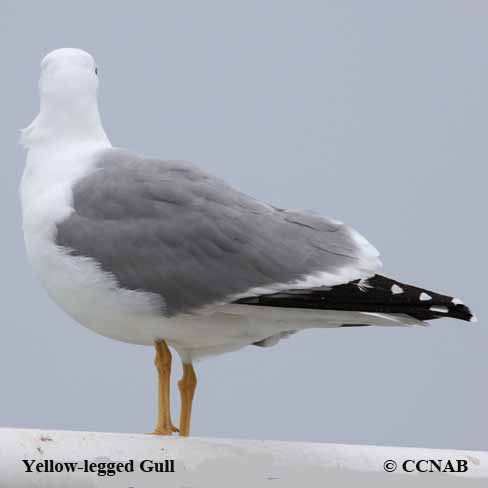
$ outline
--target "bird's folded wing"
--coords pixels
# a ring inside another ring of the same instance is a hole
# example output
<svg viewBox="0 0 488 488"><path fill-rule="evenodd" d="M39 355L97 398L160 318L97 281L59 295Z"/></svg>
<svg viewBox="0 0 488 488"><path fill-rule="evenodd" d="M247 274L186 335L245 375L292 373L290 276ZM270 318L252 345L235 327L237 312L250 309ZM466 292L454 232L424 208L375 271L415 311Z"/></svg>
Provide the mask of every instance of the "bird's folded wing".
<svg viewBox="0 0 488 488"><path fill-rule="evenodd" d="M316 286L333 286L373 275L380 265L376 249L358 233L348 226L335 221L303 213L280 209L261 203L235 190L220 180L209 175L187 162L145 159L116 148L100 152L93 171L77 183L73 190L73 213L57 225L57 244L66 248L72 255L93 258L102 270L113 275L122 288L159 294L164 302L164 312L169 316L185 313L193 313L243 297L289 289Z"/></svg>

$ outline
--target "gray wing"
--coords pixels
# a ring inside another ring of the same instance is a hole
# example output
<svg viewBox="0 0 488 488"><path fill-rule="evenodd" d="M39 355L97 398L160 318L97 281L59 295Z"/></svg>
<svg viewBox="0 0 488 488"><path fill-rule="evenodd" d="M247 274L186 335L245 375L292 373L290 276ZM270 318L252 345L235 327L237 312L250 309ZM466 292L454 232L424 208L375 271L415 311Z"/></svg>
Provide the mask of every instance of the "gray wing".
<svg viewBox="0 0 488 488"><path fill-rule="evenodd" d="M271 207L246 196L187 162L144 159L119 149L110 149L99 153L95 170L76 184L73 190L73 214L57 225L57 244L68 249L72 255L93 258L105 272L111 273L123 288L155 293L163 298L167 316L195 312L205 307L229 302L241 297L293 287L332 286L372 275L379 266L378 253L363 237L346 225L319 217Z"/></svg>

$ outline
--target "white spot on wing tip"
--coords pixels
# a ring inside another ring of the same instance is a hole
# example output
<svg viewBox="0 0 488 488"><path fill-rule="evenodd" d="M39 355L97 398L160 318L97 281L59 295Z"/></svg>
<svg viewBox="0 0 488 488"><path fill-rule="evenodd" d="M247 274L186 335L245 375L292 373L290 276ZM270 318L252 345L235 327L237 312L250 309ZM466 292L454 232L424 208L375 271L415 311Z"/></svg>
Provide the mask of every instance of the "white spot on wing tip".
<svg viewBox="0 0 488 488"><path fill-rule="evenodd" d="M448 313L449 311L449 309L445 306L431 306L430 309L431 311L441 313Z"/></svg>
<svg viewBox="0 0 488 488"><path fill-rule="evenodd" d="M391 288L392 295L393 294L400 294L404 293L404 292L403 288L396 284L394 284Z"/></svg>
<svg viewBox="0 0 488 488"><path fill-rule="evenodd" d="M432 300L432 297L428 294L424 292L423 291L420 295L419 300L421 301L425 301Z"/></svg>
<svg viewBox="0 0 488 488"><path fill-rule="evenodd" d="M457 297L452 299L452 303L455 305L464 305L463 301Z"/></svg>
<svg viewBox="0 0 488 488"><path fill-rule="evenodd" d="M478 321L478 317L477 319L476 315L473 314L471 318L470 317L470 322L475 323L479 322Z"/></svg>

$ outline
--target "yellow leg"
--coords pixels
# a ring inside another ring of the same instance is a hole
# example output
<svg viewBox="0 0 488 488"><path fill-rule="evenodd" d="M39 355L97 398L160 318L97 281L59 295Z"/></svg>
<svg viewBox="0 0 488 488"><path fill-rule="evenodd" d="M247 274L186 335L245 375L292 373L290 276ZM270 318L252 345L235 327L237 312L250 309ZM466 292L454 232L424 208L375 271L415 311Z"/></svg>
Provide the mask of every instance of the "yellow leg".
<svg viewBox="0 0 488 488"><path fill-rule="evenodd" d="M158 416L156 428L153 434L158 435L169 435L179 430L172 424L170 412L170 380L171 364L172 360L171 353L165 341L157 341L155 344L156 353L155 360L155 364L158 374Z"/></svg>
<svg viewBox="0 0 488 488"><path fill-rule="evenodd" d="M190 431L190 427L192 404L194 394L197 382L196 374L191 363L183 363L183 375L178 384L180 390L181 398L180 430L180 436L188 436Z"/></svg>

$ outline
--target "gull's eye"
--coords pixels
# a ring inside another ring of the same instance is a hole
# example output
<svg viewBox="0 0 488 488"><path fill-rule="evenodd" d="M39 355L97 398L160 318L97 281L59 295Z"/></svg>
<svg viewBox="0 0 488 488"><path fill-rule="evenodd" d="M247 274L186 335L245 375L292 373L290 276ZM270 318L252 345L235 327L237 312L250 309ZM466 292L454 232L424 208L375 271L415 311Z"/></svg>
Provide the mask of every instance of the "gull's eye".
<svg viewBox="0 0 488 488"><path fill-rule="evenodd" d="M98 69L96 66L95 71L95 73L98 77Z"/></svg>

